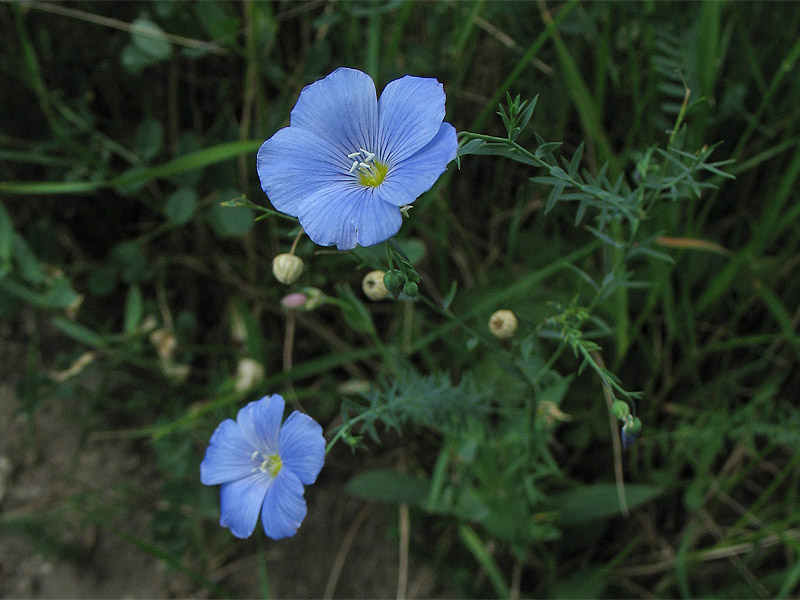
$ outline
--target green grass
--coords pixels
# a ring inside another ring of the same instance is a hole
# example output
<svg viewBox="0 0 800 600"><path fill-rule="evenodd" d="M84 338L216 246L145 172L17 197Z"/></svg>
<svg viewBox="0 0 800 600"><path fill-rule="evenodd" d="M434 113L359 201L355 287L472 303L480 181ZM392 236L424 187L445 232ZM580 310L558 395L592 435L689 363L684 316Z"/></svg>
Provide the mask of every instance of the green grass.
<svg viewBox="0 0 800 600"><path fill-rule="evenodd" d="M27 367L18 387L21 405L34 412L44 402L93 397L91 426L148 442L162 475L160 494L180 508L201 488L196 469L215 424L262 394L279 392L301 403L338 440L361 440L356 452L375 466L394 468L400 462L417 479L435 483L435 499L411 505L411 552L436 569L436 590L445 596L794 597L798 592L798 501L799 269L800 89L796 82L800 13L790 4L719 3L440 2L208 3L0 4L0 111L0 316L15 324L34 314ZM497 144L490 153L465 155L416 203L397 240L415 260L425 301L368 303L358 288L367 268L386 268L383 247L346 254L327 252L302 237L296 252L307 263L299 287L316 287L333 300L318 310L289 317L278 303L288 290L271 277L271 258L290 247L298 231L295 222L276 217L258 185L254 154L262 142L285 124L301 88L342 65L363 69L382 86L405 73L437 78L446 86L448 121ZM249 552L257 556L258 593L267 596L278 574L267 568L270 549L234 540L205 509L155 511L149 540L121 530L120 535L218 595L206 546L233 560ZM616 503L588 523L564 521L557 499L580 493L603 504L620 468L626 484L659 491L625 517ZM715 186L640 203L633 191L624 207L619 199L646 179L660 185L715 143L710 159L735 180L707 171L696 179ZM616 456L603 390L631 400L645 427L633 448ZM508 95L538 102L529 125L509 147L498 109ZM485 327L490 314L504 307L516 311L521 327L513 343L497 342ZM249 392L235 389L237 364L246 356L262 362L267 376ZM604 195L583 198L575 182L595 178L607 162ZM445 415L447 397L462 401L465 423L437 422L426 410ZM547 168L526 154L550 141L563 142ZM176 338L166 363L149 339L156 328ZM89 349L95 358L61 381L50 374L67 370ZM50 516L33 514L25 531L40 538ZM362 397L342 391L363 381L371 385ZM476 399L486 397L492 415L482 413ZM359 470L338 473L343 487Z"/></svg>

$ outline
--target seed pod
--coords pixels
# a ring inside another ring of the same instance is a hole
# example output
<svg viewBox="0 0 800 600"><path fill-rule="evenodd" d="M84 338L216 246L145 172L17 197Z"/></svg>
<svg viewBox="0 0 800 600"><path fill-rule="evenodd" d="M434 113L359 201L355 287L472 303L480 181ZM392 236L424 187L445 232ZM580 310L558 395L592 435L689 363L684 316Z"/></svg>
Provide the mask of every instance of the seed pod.
<svg viewBox="0 0 800 600"><path fill-rule="evenodd" d="M294 254L286 253L278 254L273 260L272 267L273 274L278 281L284 284L290 284L296 281L302 273L303 267L303 260Z"/></svg>
<svg viewBox="0 0 800 600"><path fill-rule="evenodd" d="M379 301L385 299L389 293L384 283L385 271L376 270L370 272L365 275L362 281L362 289L365 295L372 301Z"/></svg>
<svg viewBox="0 0 800 600"><path fill-rule="evenodd" d="M509 310L504 309L496 311L490 318L488 325L491 332L497 339L507 339L512 337L517 329L518 325L518 321L514 313Z"/></svg>

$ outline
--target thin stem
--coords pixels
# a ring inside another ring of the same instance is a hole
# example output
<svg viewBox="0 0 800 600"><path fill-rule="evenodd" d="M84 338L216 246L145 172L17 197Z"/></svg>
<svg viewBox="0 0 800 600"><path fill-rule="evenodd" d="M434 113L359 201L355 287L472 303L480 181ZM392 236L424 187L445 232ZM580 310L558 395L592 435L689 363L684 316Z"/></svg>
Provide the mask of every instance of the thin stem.
<svg viewBox="0 0 800 600"><path fill-rule="evenodd" d="M294 255L296 248L296 247L300 239L304 232L305 231L301 228L300 232L297 235L294 240L290 249L290 254Z"/></svg>
<svg viewBox="0 0 800 600"><path fill-rule="evenodd" d="M612 412L612 407L614 400L613 394L609 388L604 383L603 388L604 395L606 402L609 419L612 438L612 445L614 457L614 467L616 487L621 513L627 518L628 512L624 483L624 475L622 463L622 446L617 422ZM595 352L591 354L595 357L596 362L604 367L604 361L599 353Z"/></svg>

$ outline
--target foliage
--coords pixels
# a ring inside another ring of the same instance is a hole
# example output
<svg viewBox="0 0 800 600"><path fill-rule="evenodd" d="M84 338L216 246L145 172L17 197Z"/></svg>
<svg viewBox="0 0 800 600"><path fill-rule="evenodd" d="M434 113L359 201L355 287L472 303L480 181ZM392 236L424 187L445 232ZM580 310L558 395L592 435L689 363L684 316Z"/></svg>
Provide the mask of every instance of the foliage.
<svg viewBox="0 0 800 600"><path fill-rule="evenodd" d="M279 392L324 425L329 457L357 457L370 465L335 471L337 491L385 503L410 518L412 534L392 531L419 559L436 568L432 596L789 597L797 594L799 436L797 271L800 161L796 31L800 15L792 6L737 3L574 3L438 2L230 3L0 3L0 65L8 83L0 92L0 313L29 348L16 386L20 411L33 416L48 402L87 405L85 428L140 440L159 473L155 491L126 488L122 502L95 512L76 508L80 494L60 507L104 528L119 528L131 543L190 576L200 593L227 594L221 566L264 548L261 542L239 542L219 527L214 495L199 484L199 459L216 424L259 396ZM438 78L447 91L447 120L460 132L458 162L415 204L392 243L345 252L321 251L301 233L296 221L273 212L257 181L254 156L261 143L284 125L302 87L344 65L364 70L381 86L407 73ZM397 293L374 304L360 294L361 277L373 269L391 270ZM272 278L272 258L290 249L306 263L298 281L286 287ZM511 340L492 337L486 321L497 309L514 310L520 325ZM49 541L51 513L18 523L0 517L0 527L23 529L34 539ZM151 535L142 540L125 528L124 512L147 506ZM292 291L305 295L302 308L282 308L281 299ZM622 449L621 426L634 433L634 419L641 428L629 450ZM248 360L264 368L245 381ZM310 516L315 509L313 485L307 489Z"/></svg>

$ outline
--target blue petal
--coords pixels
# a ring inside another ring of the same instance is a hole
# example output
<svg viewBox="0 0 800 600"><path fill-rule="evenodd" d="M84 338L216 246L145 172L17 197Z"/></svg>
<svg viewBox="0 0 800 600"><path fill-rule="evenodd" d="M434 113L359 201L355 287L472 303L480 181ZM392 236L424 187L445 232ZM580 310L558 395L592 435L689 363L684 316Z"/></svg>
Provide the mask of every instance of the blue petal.
<svg viewBox="0 0 800 600"><path fill-rule="evenodd" d="M292 128L300 128L313 132L342 150L345 156L362 148L369 150L374 144L378 121L378 107L375 87L371 78L363 72L348 68L339 68L323 79L309 85L303 89L291 114L290 124Z"/></svg>
<svg viewBox="0 0 800 600"><path fill-rule="evenodd" d="M283 468L288 469L296 475L303 484L308 485L315 481L324 463L325 455L325 442L322 432L322 427L312 418L305 414L295 411L290 416L283 425L281 429L279 443L279 453Z"/></svg>
<svg viewBox="0 0 800 600"><path fill-rule="evenodd" d="M458 146L457 135L453 126L448 123L442 123L435 137L425 146L412 156L398 164L392 166L384 181L378 189L380 197L386 202L399 206L412 203L423 193L432 187L441 174L446 170L448 163L455 158Z"/></svg>
<svg viewBox="0 0 800 600"><path fill-rule="evenodd" d="M276 394L271 396L266 396L257 401L251 402L239 411L237 417L237 422L244 436L250 443L253 450L258 450L262 452L273 453L277 452L281 424L285 406L284 398Z"/></svg>
<svg viewBox="0 0 800 600"><path fill-rule="evenodd" d="M262 504L266 495L277 479L271 479L263 473L259 472L239 480L223 484L221 488L221 512L220 525L229 528L234 536L241 538L249 537L254 530Z"/></svg>
<svg viewBox="0 0 800 600"><path fill-rule="evenodd" d="M437 133L445 115L445 94L442 85L436 79L406 76L389 83L382 92L378 105L379 119L378 150L379 156L392 165L412 155L431 141Z"/></svg>
<svg viewBox="0 0 800 600"><path fill-rule="evenodd" d="M382 242L396 234L402 223L402 218L399 208L382 200L376 188L359 187L353 184L345 184L323 189L307 199L300 208L299 221L312 241L321 246L337 245L340 250L349 250L357 245L368 246Z"/></svg>
<svg viewBox="0 0 800 600"><path fill-rule="evenodd" d="M316 134L302 129L291 127L279 130L259 148L257 160L257 170L262 188L276 209L292 216L297 216L305 199L320 189L337 183L352 182L354 178L348 173L353 161L347 158L347 153L327 142Z"/></svg>
<svg viewBox="0 0 800 600"><path fill-rule="evenodd" d="M274 539L280 539L294 535L305 517L307 510L306 502L303 496L304 490L302 483L295 474L284 468L278 474L273 480L264 499L261 516L265 534Z"/></svg>
<svg viewBox="0 0 800 600"><path fill-rule="evenodd" d="M216 485L236 480L250 475L255 464L251 457L255 447L246 439L237 423L230 419L226 419L217 428L212 436L204 458L200 466L201 482L206 485Z"/></svg>

